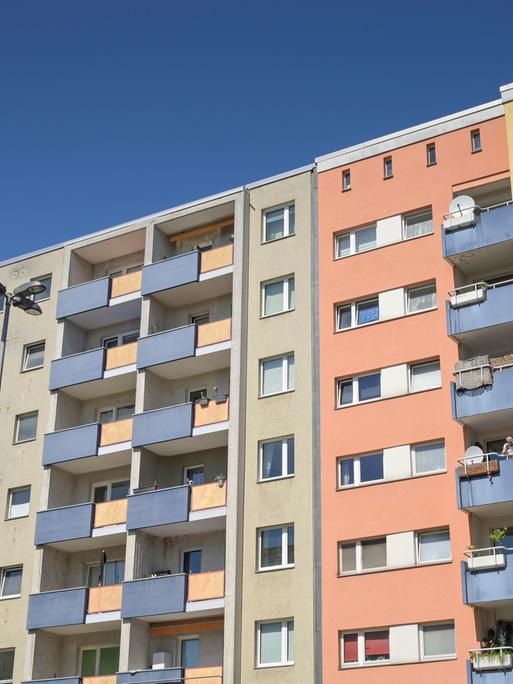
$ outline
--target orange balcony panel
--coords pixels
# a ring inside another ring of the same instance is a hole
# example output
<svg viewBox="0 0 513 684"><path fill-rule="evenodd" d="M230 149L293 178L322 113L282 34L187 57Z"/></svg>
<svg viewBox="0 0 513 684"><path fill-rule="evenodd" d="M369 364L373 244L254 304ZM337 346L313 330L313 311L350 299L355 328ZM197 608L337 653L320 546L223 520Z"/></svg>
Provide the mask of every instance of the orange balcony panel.
<svg viewBox="0 0 513 684"><path fill-rule="evenodd" d="M228 266L233 264L233 244L229 244L207 251L201 253L201 261L200 272L204 273Z"/></svg>
<svg viewBox="0 0 513 684"><path fill-rule="evenodd" d="M132 440L132 418L125 419L101 425L100 446L107 446Z"/></svg>
<svg viewBox="0 0 513 684"><path fill-rule="evenodd" d="M190 668L186 668L184 674L184 682L192 684L195 682L198 684L219 684L222 682L223 670L223 666L210 666L212 667Z"/></svg>
<svg viewBox="0 0 513 684"><path fill-rule="evenodd" d="M222 403L217 404L214 400L210 400L207 406L202 406L198 404L195 404L194 409L194 427L199 427L216 423L227 421L229 416L229 402L228 400Z"/></svg>
<svg viewBox="0 0 513 684"><path fill-rule="evenodd" d="M127 517L127 499L121 499L112 501L97 503L95 505L94 527L97 528L113 525L123 524L126 523Z"/></svg>
<svg viewBox="0 0 513 684"><path fill-rule="evenodd" d="M195 601L215 599L224 597L224 582L225 574L223 570L219 571L207 572L189 575L188 582L188 601Z"/></svg>
<svg viewBox="0 0 513 684"><path fill-rule="evenodd" d="M89 588L88 613L102 613L114 611L119 611L121 608L122 586L121 584L117 585L113 585Z"/></svg>
<svg viewBox="0 0 513 684"><path fill-rule="evenodd" d="M226 506L227 494L227 487L225 482L223 486L220 486L217 482L200 485L196 485L191 488L191 511L197 511Z"/></svg>
<svg viewBox="0 0 513 684"><path fill-rule="evenodd" d="M141 288L142 270L140 270L135 272L111 278L111 298L115 298L121 296L135 292L138 292Z"/></svg>
<svg viewBox="0 0 513 684"><path fill-rule="evenodd" d="M105 370L110 370L121 367L134 364L136 363L137 351L137 342L133 342L119 346L107 349L106 354Z"/></svg>
<svg viewBox="0 0 513 684"><path fill-rule="evenodd" d="M231 339L231 318L221 320L203 324L198 326L197 335L197 347L202 347L226 341Z"/></svg>
<svg viewBox="0 0 513 684"><path fill-rule="evenodd" d="M82 684L116 684L116 674L110 675L90 676L82 677Z"/></svg>

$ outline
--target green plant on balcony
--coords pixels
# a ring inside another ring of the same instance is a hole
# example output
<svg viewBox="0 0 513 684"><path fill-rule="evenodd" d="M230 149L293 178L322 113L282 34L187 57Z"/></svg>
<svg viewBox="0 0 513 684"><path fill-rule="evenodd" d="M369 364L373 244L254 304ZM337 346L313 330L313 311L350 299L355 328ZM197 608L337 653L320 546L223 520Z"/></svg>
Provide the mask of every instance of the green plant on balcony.
<svg viewBox="0 0 513 684"><path fill-rule="evenodd" d="M490 540L493 546L500 546L503 540L507 533L507 528L493 528L490 533Z"/></svg>

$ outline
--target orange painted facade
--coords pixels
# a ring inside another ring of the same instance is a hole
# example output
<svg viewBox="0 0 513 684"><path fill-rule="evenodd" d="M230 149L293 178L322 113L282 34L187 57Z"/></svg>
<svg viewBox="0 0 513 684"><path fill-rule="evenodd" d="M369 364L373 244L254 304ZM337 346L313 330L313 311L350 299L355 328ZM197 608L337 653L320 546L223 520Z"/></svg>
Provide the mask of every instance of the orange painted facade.
<svg viewBox="0 0 513 684"><path fill-rule="evenodd" d="M473 607L463 605L460 561L470 540L468 515L456 508L455 469L466 448L464 428L452 419L450 388L454 364L458 359L458 344L447 335L445 304L448 291L455 286L453 267L443 258L441 225L457 184L477 185L509 169L504 116L479 123L484 150L477 154L470 153L470 126L319 173L318 184L319 217L321 452L323 682L421 684L466 682L465 668L469 650L479 646ZM339 632L448 620L455 620L456 659L408 664L341 668ZM449 526L453 561L432 565L338 577L338 542ZM337 458L444 438L447 470L438 474L347 489L337 490ZM335 409L335 379L396 365L440 357L442 388ZM438 307L434 310L335 333L334 312L336 303L352 301L388 290L436 280ZM364 226L387 217L406 213L432 206L434 233L337 260L333 259L335 233ZM426 165L426 143L436 142L437 165ZM393 178L383 180L383 156L393 157ZM351 170L351 190L342 193L342 169Z"/></svg>

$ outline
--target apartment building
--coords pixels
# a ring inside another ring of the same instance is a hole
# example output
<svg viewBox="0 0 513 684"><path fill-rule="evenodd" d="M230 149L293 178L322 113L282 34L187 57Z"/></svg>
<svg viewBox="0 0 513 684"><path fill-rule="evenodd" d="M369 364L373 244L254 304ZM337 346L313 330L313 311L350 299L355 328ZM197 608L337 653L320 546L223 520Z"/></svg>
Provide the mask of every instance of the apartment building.
<svg viewBox="0 0 513 684"><path fill-rule="evenodd" d="M39 280L46 288L34 296L42 315L33 318L12 310L0 389L1 440L0 499L5 512L0 522L0 684L132 684L411 683L513 684L513 447L502 448L513 429L513 207L511 189L513 161L513 84L502 87L499 100L322 157L311 165L142 218L0 264L0 281L10 293L21 283Z"/></svg>

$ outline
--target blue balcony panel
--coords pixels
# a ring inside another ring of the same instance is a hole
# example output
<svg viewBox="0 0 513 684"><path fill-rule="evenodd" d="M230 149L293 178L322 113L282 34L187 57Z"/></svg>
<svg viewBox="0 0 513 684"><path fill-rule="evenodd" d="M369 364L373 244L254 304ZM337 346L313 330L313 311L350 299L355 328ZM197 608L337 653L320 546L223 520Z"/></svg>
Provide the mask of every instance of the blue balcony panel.
<svg viewBox="0 0 513 684"><path fill-rule="evenodd" d="M87 606L88 592L86 587L53 591L29 595L28 609L27 630L35 629L84 624Z"/></svg>
<svg viewBox="0 0 513 684"><path fill-rule="evenodd" d="M104 307L108 306L110 294L110 277L104 277L59 291L57 301L57 308L56 317L60 319Z"/></svg>
<svg viewBox="0 0 513 684"><path fill-rule="evenodd" d="M462 561L462 571L463 603L471 605L479 605L496 602L509 601L513 601L513 550L506 549L500 552L504 554L506 563L504 567L472 571L468 569L466 561Z"/></svg>
<svg viewBox="0 0 513 684"><path fill-rule="evenodd" d="M22 684L81 684L81 676L73 676L71 677L54 677L46 679L38 679L22 681Z"/></svg>
<svg viewBox="0 0 513 684"><path fill-rule="evenodd" d="M513 367L493 372L493 385L482 387L477 389L458 392L454 383L451 384L453 418L480 429L495 429L499 434L502 429L507 429L513 417Z"/></svg>
<svg viewBox="0 0 513 684"><path fill-rule="evenodd" d="M453 336L494 326L502 325L513 322L513 283L506 285L486 290L486 297L484 301L456 308L448 307L448 334Z"/></svg>
<svg viewBox="0 0 513 684"><path fill-rule="evenodd" d="M180 486L136 494L128 497L127 530L141 529L180 522L188 521L190 490L188 485Z"/></svg>
<svg viewBox="0 0 513 684"><path fill-rule="evenodd" d="M193 404L189 403L146 412L134 415L133 420L133 426L132 445L134 448L173 440L192 436L193 420Z"/></svg>
<svg viewBox="0 0 513 684"><path fill-rule="evenodd" d="M137 362L137 368L140 369L174 361L180 359L194 356L196 347L196 325L191 325L167 331L146 337L140 339L138 343Z"/></svg>
<svg viewBox="0 0 513 684"><path fill-rule="evenodd" d="M100 435L100 425L97 423L86 425L46 434L44 438L43 453L43 465L46 466L54 464L97 455Z"/></svg>
<svg viewBox="0 0 513 684"><path fill-rule="evenodd" d="M478 507L509 503L513 503L513 460L498 455L499 472L489 474L485 473L469 477L462 474L459 468L456 476L458 509L474 509Z"/></svg>
<svg viewBox="0 0 513 684"><path fill-rule="evenodd" d="M467 684L513 684L513 669L504 669L485 671L473 671L470 659L466 664L467 666Z"/></svg>
<svg viewBox="0 0 513 684"><path fill-rule="evenodd" d="M92 534L94 515L94 504L91 503L79 504L79 505L56 508L38 512L36 518L35 544L40 545L72 540L79 539L89 538Z"/></svg>
<svg viewBox="0 0 513 684"><path fill-rule="evenodd" d="M52 361L50 373L50 384L49 389L54 390L78 384L100 379L103 377L105 358L105 350L101 348L65 357Z"/></svg>
<svg viewBox="0 0 513 684"><path fill-rule="evenodd" d="M499 244L513 239L513 205L506 205L487 211L481 212L475 223L470 226L452 231L444 231L443 237L444 247L444 255L449 257Z"/></svg>
<svg viewBox="0 0 513 684"><path fill-rule="evenodd" d="M144 266L142 277L141 294L144 296L198 281L199 277L200 261L200 251L194 251L159 261L149 265Z"/></svg>
<svg viewBox="0 0 513 684"><path fill-rule="evenodd" d="M183 683L183 670L179 667L154 670L146 670L126 672L121 672L117 674L116 680L116 684L142 684L151 682L153 684L170 684L175 682L179 683Z"/></svg>
<svg viewBox="0 0 513 684"><path fill-rule="evenodd" d="M121 618L129 618L148 617L185 612L187 577L183 574L177 575L167 575L131 581L123 582Z"/></svg>

